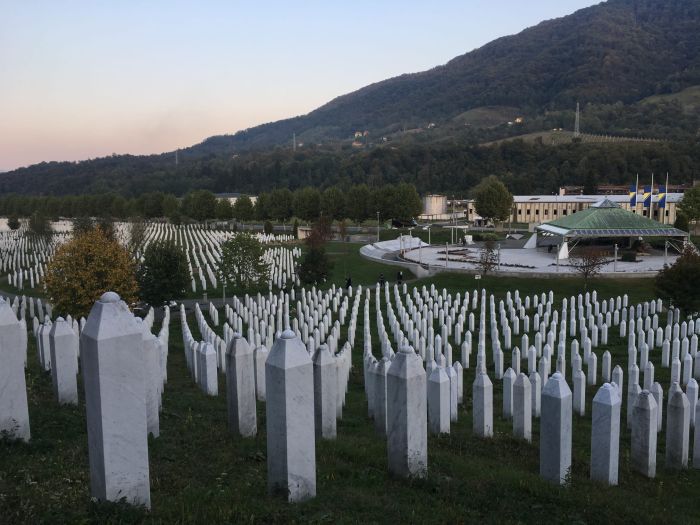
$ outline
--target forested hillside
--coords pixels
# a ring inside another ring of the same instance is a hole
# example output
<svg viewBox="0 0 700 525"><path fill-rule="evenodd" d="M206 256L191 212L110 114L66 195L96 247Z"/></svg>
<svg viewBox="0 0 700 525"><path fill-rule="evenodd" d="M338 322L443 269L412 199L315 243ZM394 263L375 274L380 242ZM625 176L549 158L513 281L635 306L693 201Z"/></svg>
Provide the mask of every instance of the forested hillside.
<svg viewBox="0 0 700 525"><path fill-rule="evenodd" d="M143 156L120 155L80 162L46 162L0 175L0 193L49 194L117 192L129 196L148 191L166 191L182 194L194 188L255 193L277 187L293 188L355 183L414 182L421 191L464 192L486 175L495 174L510 182L514 191L549 191L563 183L624 182L636 173L669 172L678 180L691 180L699 156L696 144L700 122L700 106L692 95L700 84L700 3L696 0L612 0L499 39L428 71L392 78L337 98L307 115L260 126L231 135L215 136L179 152L179 165L175 167L174 154ZM576 100L581 103L583 132L661 139L668 143L651 145L581 145L556 146L515 144L484 148L479 144L517 135L561 128L572 130ZM369 131L358 148L350 146L354 130ZM305 145L298 152L291 152L292 133ZM516 124L504 121L514 115L523 117Z"/></svg>

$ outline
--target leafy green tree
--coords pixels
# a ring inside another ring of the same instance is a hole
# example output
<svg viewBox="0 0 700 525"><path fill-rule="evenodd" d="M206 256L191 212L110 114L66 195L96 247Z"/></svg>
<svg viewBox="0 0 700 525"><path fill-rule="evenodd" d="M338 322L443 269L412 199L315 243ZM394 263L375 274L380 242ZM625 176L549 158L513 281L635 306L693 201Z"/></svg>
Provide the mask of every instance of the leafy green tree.
<svg viewBox="0 0 700 525"><path fill-rule="evenodd" d="M63 315L71 314L77 318L87 316L95 301L106 291L115 291L128 305L137 299L138 288L135 276L135 262L127 250L116 240L105 235L101 228L97 227L78 235L58 248L53 259L48 263L44 285L49 299L57 312Z"/></svg>
<svg viewBox="0 0 700 525"><path fill-rule="evenodd" d="M311 221L317 219L320 213L321 199L321 195L317 188L310 187L305 187L294 192L293 197L293 215L305 221Z"/></svg>
<svg viewBox="0 0 700 525"><path fill-rule="evenodd" d="M95 226L91 217L87 216L77 216L72 219L72 230L74 235L78 235L92 230Z"/></svg>
<svg viewBox="0 0 700 525"><path fill-rule="evenodd" d="M677 213L676 219L674 223L674 227L683 231L689 231L689 222L687 218L684 214L679 212L680 213Z"/></svg>
<svg viewBox="0 0 700 525"><path fill-rule="evenodd" d="M115 217L120 219L124 219L127 215L127 200L123 197L118 195L113 199L110 207L111 215Z"/></svg>
<svg viewBox="0 0 700 525"><path fill-rule="evenodd" d="M234 215L233 212L233 208L229 200L225 198L221 199L218 199L216 205L216 219L223 221L227 221L233 219Z"/></svg>
<svg viewBox="0 0 700 525"><path fill-rule="evenodd" d="M44 237L49 236L52 232L52 228L49 220L44 213L39 211L34 211L36 212L32 213L29 219L29 233L36 236L40 237Z"/></svg>
<svg viewBox="0 0 700 525"><path fill-rule="evenodd" d="M322 214L335 220L342 219L345 212L346 205L345 204L345 195L337 186L333 186L326 189L321 195L320 206L320 210Z"/></svg>
<svg viewBox="0 0 700 525"><path fill-rule="evenodd" d="M416 189L412 184L404 183L399 183L394 190L394 213L393 217L400 220L409 220L414 218L420 214L422 210L422 201Z"/></svg>
<svg viewBox="0 0 700 525"><path fill-rule="evenodd" d="M20 223L19 219L16 215L12 214L8 219L8 227L12 230L16 230L20 228Z"/></svg>
<svg viewBox="0 0 700 525"><path fill-rule="evenodd" d="M268 235L273 233L273 226L271 222L269 221L265 221L263 225L263 229L264 233Z"/></svg>
<svg viewBox="0 0 700 525"><path fill-rule="evenodd" d="M164 198L164 194L161 192L149 192L141 194L138 198L138 205L140 209L141 215L148 219L152 218L161 217L164 215L162 206Z"/></svg>
<svg viewBox="0 0 700 525"><path fill-rule="evenodd" d="M325 244L330 233L329 220L324 216L315 224L305 242L307 249L300 261L297 272L300 281L304 284L322 284L328 277L332 268L332 264L327 255L325 249Z"/></svg>
<svg viewBox="0 0 700 525"><path fill-rule="evenodd" d="M700 255L689 245L673 265L664 267L657 275L655 279L655 289L661 299L670 300L673 305L679 308L686 314L691 315L700 311L700 295L697 291L697 284L700 280Z"/></svg>
<svg viewBox="0 0 700 525"><path fill-rule="evenodd" d="M261 242L248 233L240 233L231 239L223 243L221 247L222 254L218 270L219 277L231 286L232 284L237 293L245 293L263 289L267 286L269 267L263 258L264 250Z"/></svg>
<svg viewBox="0 0 700 525"><path fill-rule="evenodd" d="M202 221L215 218L217 200L215 196L211 191L205 190L197 190L187 194L183 200L182 206L182 210L185 215L197 221Z"/></svg>
<svg viewBox="0 0 700 525"><path fill-rule="evenodd" d="M506 221L509 217L512 209L513 201L513 197L504 184L496 176L489 176L480 182L473 191L473 195L475 202L475 209L478 215L486 220L490 220L494 222L501 222Z"/></svg>
<svg viewBox="0 0 700 525"><path fill-rule="evenodd" d="M272 217L271 212L271 194L264 192L259 194L255 204L255 217L259 220L266 220Z"/></svg>
<svg viewBox="0 0 700 525"><path fill-rule="evenodd" d="M178 199L174 195L170 194L166 194L163 199L162 204L162 211L164 216L171 219L175 213L180 213L180 203Z"/></svg>
<svg viewBox="0 0 700 525"><path fill-rule="evenodd" d="M360 223L370 217L370 213L369 208L371 196L370 190L368 186L364 184L351 186L347 193L345 215L356 223Z"/></svg>
<svg viewBox="0 0 700 525"><path fill-rule="evenodd" d="M141 298L152 305L161 305L168 301L183 297L190 282L190 278L186 255L183 249L171 240L160 240L149 244L144 253L143 260L139 266L137 273L137 278L139 285Z"/></svg>
<svg viewBox="0 0 700 525"><path fill-rule="evenodd" d="M251 198L247 195L243 195L237 198L233 206L233 216L239 221L251 221L254 217L254 207Z"/></svg>
<svg viewBox="0 0 700 525"><path fill-rule="evenodd" d="M681 201L679 204L679 213L685 216L688 222L695 223L700 219L700 186L694 186L694 187L685 192Z"/></svg>
<svg viewBox="0 0 700 525"><path fill-rule="evenodd" d="M292 192L286 188L276 189L271 192L270 199L270 217L278 221L285 221L292 216L292 211L293 201Z"/></svg>

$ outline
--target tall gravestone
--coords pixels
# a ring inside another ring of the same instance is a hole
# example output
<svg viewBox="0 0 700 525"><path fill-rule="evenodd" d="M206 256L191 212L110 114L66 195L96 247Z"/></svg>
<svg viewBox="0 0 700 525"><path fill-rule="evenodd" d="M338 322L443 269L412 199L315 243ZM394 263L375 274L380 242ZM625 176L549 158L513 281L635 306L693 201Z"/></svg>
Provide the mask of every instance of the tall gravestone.
<svg viewBox="0 0 700 525"><path fill-rule="evenodd" d="M563 484L568 476L571 465L572 430L572 393L561 374L555 373L549 379L543 388L541 400L540 447L540 474L544 479L559 484Z"/></svg>
<svg viewBox="0 0 700 525"><path fill-rule="evenodd" d="M0 298L0 424L0 432L5 432L9 437L29 442L30 436L30 430L26 384L24 367L25 353L21 343L21 327L10 306L7 302Z"/></svg>
<svg viewBox="0 0 700 525"><path fill-rule="evenodd" d="M115 501L125 498L129 503L150 507L150 498L144 362L142 348L142 334L127 306L115 292L106 292L93 306L82 333L80 343L86 404L91 490L92 496L100 500Z"/></svg>
<svg viewBox="0 0 700 525"><path fill-rule="evenodd" d="M650 478L655 477L656 469L657 434L657 405L653 395L648 391L644 390L637 396L633 409L632 420L631 451L631 464L633 469Z"/></svg>
<svg viewBox="0 0 700 525"><path fill-rule="evenodd" d="M314 416L313 367L311 359L304 345L292 330L285 330L272 346L265 365L266 375L266 398L268 488L269 492L284 494L290 502L299 502L315 497L316 488L315 427Z"/></svg>
<svg viewBox="0 0 700 525"><path fill-rule="evenodd" d="M63 318L59 317L51 328L49 337L50 343L51 361L53 365L51 369L52 380L55 397L59 404L70 404L77 405L78 401L77 381L78 367L77 354L78 338L72 328Z"/></svg>
<svg viewBox="0 0 700 525"><path fill-rule="evenodd" d="M520 373L515 381L513 388L513 432L516 438L523 439L529 442L531 441L532 411L531 408L532 399L530 379L524 373Z"/></svg>
<svg viewBox="0 0 700 525"><path fill-rule="evenodd" d="M450 433L450 387L449 378L443 368L439 367L435 367L430 374L428 378L427 392L428 412L428 424L430 432L434 434L446 433Z"/></svg>
<svg viewBox="0 0 700 525"><path fill-rule="evenodd" d="M594 397L592 404L591 456L591 478L609 485L617 485L618 481L619 453L620 416L621 400L617 388L609 383L604 383Z"/></svg>
<svg viewBox="0 0 700 525"><path fill-rule="evenodd" d="M493 437L493 385L487 374L483 371L478 371L473 386L473 433L479 437L486 438Z"/></svg>
<svg viewBox="0 0 700 525"><path fill-rule="evenodd" d="M327 345L323 344L316 351L313 357L314 383L314 401L316 433L317 437L328 439L336 439L336 428L337 368L334 359Z"/></svg>
<svg viewBox="0 0 700 525"><path fill-rule="evenodd" d="M682 391L678 385L674 383L670 388L667 410L666 445L665 464L667 468L674 469L680 469L687 468L688 462L689 440L689 403L686 394Z"/></svg>
<svg viewBox="0 0 700 525"><path fill-rule="evenodd" d="M239 333L235 333L229 343L226 352L226 373L227 401L229 428L234 432L246 437L254 436L257 432L256 403L253 352L248 343ZM313 392L313 379L311 378L311 388Z"/></svg>
<svg viewBox="0 0 700 525"><path fill-rule="evenodd" d="M393 359L387 375L388 420L387 437L387 445L389 472L402 477L425 477L427 473L427 434L426 377L421 358L409 346L403 346Z"/></svg>

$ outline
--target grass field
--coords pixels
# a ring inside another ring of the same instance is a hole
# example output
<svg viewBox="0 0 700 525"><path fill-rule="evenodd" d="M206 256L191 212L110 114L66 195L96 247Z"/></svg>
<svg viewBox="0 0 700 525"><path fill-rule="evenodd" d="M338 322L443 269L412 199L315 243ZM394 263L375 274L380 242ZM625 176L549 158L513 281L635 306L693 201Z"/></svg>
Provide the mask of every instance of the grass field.
<svg viewBox="0 0 700 525"><path fill-rule="evenodd" d="M31 338L29 351L28 386L33 439L30 444L0 443L0 521L7 523L329 523L453 523L472 522L501 523L688 523L700 521L697 493L700 471L668 472L663 467L663 434L659 435L658 478L649 481L629 469L629 431L621 432L620 487L607 488L588 480L590 449L590 404L597 387L587 388L587 417L574 416L572 472L569 485L556 488L538 477L539 423L533 419L533 443L529 444L512 439L511 423L501 418L501 383L494 380L494 439L484 440L472 436L471 393L474 361L464 377L465 402L450 435L429 438L429 474L427 480L397 480L387 473L386 442L374 432L372 422L367 418L361 366L362 315L359 320L347 404L339 424L337 441L317 441L317 498L294 506L266 494L265 404L258 404L258 437L249 440L234 436L227 431L224 377L220 377L220 397L208 398L190 380L184 359L178 315L172 316L169 367L161 417L161 437L149 441L152 505L151 513L117 504L99 504L90 501L84 401L77 408L59 407L53 402L50 376L39 369ZM476 283L501 296L505 290L519 288L522 294L554 290L558 298L578 290L574 280L508 280L493 278L463 284L464 276L444 274L431 281L414 281L418 285L433 283L454 292L472 290ZM651 298L649 282L604 282L597 283L600 298L629 292L634 299ZM613 364L626 364L626 346L612 329L610 335ZM668 387L668 370L656 367L657 380ZM196 339L199 335L192 316L188 322ZM627 409L623 404L622 427ZM366 267L367 276L375 269ZM369 318L374 319L374 305Z"/></svg>

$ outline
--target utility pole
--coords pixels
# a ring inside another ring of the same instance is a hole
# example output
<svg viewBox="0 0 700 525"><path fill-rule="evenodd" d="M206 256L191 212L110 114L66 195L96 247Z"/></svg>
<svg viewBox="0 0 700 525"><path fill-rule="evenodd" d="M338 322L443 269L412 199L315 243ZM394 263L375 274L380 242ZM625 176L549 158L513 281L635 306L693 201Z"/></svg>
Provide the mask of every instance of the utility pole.
<svg viewBox="0 0 700 525"><path fill-rule="evenodd" d="M377 242L381 241L380 240L380 232L379 234L380 228L380 213L381 212L377 211Z"/></svg>
<svg viewBox="0 0 700 525"><path fill-rule="evenodd" d="M577 102L576 107L575 126L574 133L574 137L577 138L580 136L580 109L579 102Z"/></svg>

